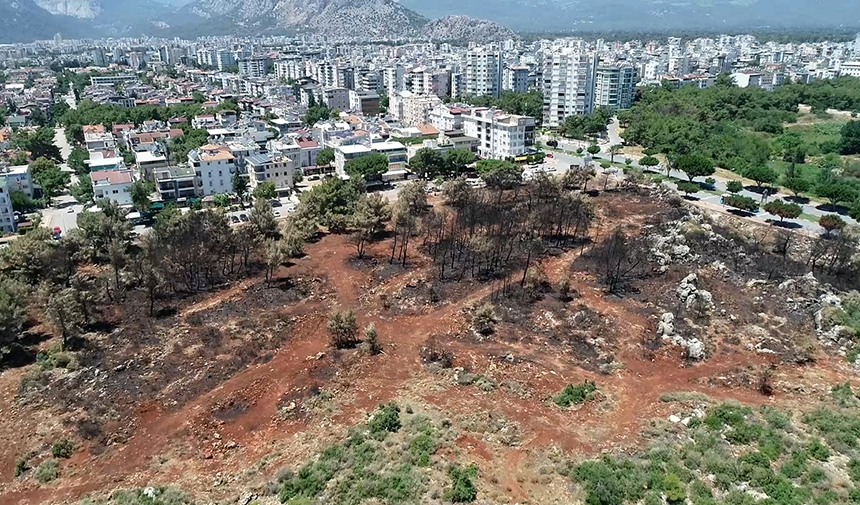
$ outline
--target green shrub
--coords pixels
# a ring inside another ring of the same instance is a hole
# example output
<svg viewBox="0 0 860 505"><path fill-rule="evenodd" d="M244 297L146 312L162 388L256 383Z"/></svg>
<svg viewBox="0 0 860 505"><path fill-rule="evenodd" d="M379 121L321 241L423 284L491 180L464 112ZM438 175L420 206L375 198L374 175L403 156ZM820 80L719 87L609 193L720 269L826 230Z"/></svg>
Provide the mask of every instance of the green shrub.
<svg viewBox="0 0 860 505"><path fill-rule="evenodd" d="M809 471L807 475L807 481L812 484L817 484L825 481L827 478L825 471L820 467L816 466Z"/></svg>
<svg viewBox="0 0 860 505"><path fill-rule="evenodd" d="M594 382L587 380L580 384L568 384L553 400L559 407L566 408L576 404L581 404L590 399L597 388Z"/></svg>
<svg viewBox="0 0 860 505"><path fill-rule="evenodd" d="M842 407L849 407L857 404L857 399L851 388L850 383L846 382L847 383L834 385L831 390L831 395L836 404Z"/></svg>
<svg viewBox="0 0 860 505"><path fill-rule="evenodd" d="M791 427L791 423L789 417L782 412L774 408L767 406L762 406L759 410L765 420L772 429L785 430Z"/></svg>
<svg viewBox="0 0 860 505"><path fill-rule="evenodd" d="M452 482L452 488L446 491L445 496L445 500L455 503L471 503L476 499L477 491L473 480L477 475L477 467L473 464L465 468L460 468L454 464L450 466L448 472Z"/></svg>
<svg viewBox="0 0 860 505"><path fill-rule="evenodd" d="M677 475L670 473L665 475L662 486L666 499L669 504L678 504L683 503L686 499L686 492L683 484Z"/></svg>
<svg viewBox="0 0 860 505"><path fill-rule="evenodd" d="M803 475L807 470L807 454L803 451L794 451L788 460L784 463L780 469L780 473L791 479L796 479Z"/></svg>
<svg viewBox="0 0 860 505"><path fill-rule="evenodd" d="M813 458L821 461L825 461L829 459L830 455L829 449L818 440L814 440L808 444L806 448L808 454Z"/></svg>
<svg viewBox="0 0 860 505"><path fill-rule="evenodd" d="M401 423L399 417L400 409L395 403L391 402L390 403L381 405L379 409L367 423L368 428L371 434L384 436L386 432L397 432L401 427Z"/></svg>
<svg viewBox="0 0 860 505"><path fill-rule="evenodd" d="M59 477L57 461L53 459L50 459L43 462L34 472L34 476L39 482L44 483L51 482Z"/></svg>
<svg viewBox="0 0 860 505"><path fill-rule="evenodd" d="M18 459L15 464L14 473L14 477L19 477L25 473L28 469L26 460L22 459Z"/></svg>
<svg viewBox="0 0 860 505"><path fill-rule="evenodd" d="M430 433L426 432L422 432L413 438L410 443L410 451L415 459L417 465L422 466L427 466L430 461L430 456L436 451L436 443Z"/></svg>
<svg viewBox="0 0 860 505"><path fill-rule="evenodd" d="M63 439L59 441L54 443L52 447L52 454L54 458L61 458L65 459L70 458L74 451L74 442L67 439Z"/></svg>
<svg viewBox="0 0 860 505"><path fill-rule="evenodd" d="M850 477L852 481L856 484L860 484L860 460L851 457L847 465L847 470Z"/></svg>
<svg viewBox="0 0 860 505"><path fill-rule="evenodd" d="M776 459L784 453L784 442L782 436L773 429L764 429L758 440L758 446L760 451L772 460Z"/></svg>
<svg viewBox="0 0 860 505"><path fill-rule="evenodd" d="M707 414L703 420L704 424L712 429L720 429L724 426L729 426L733 427L745 423L746 416L752 413L750 408L739 404L727 403L723 403L716 406L709 408Z"/></svg>
<svg viewBox="0 0 860 505"><path fill-rule="evenodd" d="M858 437L860 437L860 418L852 414L837 413L828 409L820 408L804 415L803 419L806 424L814 428L827 442L831 447L840 452L845 453L858 447Z"/></svg>

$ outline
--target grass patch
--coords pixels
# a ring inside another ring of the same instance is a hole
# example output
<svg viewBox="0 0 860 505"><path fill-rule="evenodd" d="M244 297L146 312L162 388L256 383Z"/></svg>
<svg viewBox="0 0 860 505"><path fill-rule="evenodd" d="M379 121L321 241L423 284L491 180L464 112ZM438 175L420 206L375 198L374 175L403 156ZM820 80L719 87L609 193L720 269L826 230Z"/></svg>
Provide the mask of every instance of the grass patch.
<svg viewBox="0 0 860 505"><path fill-rule="evenodd" d="M587 380L579 384L569 384L557 395L553 399L555 404L563 408L567 408L573 405L581 404L592 398L597 389L596 384L591 381Z"/></svg>
<svg viewBox="0 0 860 505"><path fill-rule="evenodd" d="M671 392L665 393L660 396L660 401L669 403L676 402L703 403L708 404L713 403L713 399L704 393L696 392L677 391L675 392Z"/></svg>
<svg viewBox="0 0 860 505"><path fill-rule="evenodd" d="M86 499L82 500L78 505L194 505L194 503L183 491L172 487L150 486L151 487L126 490L121 490L115 491L107 500Z"/></svg>

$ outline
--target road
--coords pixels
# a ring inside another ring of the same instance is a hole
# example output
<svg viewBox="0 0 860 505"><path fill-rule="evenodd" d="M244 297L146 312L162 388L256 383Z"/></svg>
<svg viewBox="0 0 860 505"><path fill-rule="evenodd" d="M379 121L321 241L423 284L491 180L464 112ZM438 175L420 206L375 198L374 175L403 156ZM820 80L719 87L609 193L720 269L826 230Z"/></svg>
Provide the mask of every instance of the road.
<svg viewBox="0 0 860 505"><path fill-rule="evenodd" d="M720 194L715 194L703 190L692 195L691 203L713 210L731 211L720 202L720 195L727 192L726 184L731 180L740 180L740 175L736 178L728 178L717 175L713 175L715 182L713 191ZM802 210L802 218L787 221L787 226L796 226L813 233L819 234L825 231L816 223L820 216L834 213L827 210L822 210L822 206L814 201L807 203L800 203ZM607 131L609 139L598 143L601 147L601 155L608 156L608 150L609 146L624 142L619 133L617 121L613 119L608 126ZM770 196L767 200L763 200L761 194L750 190L748 185L740 194L752 198L761 203L778 199L784 199L792 202L790 195L779 193ZM765 224L781 221L779 217L761 210L756 214L747 218ZM577 147L587 147L588 142L559 140L559 148L571 151L575 151ZM565 163L581 163L582 158L570 154L554 152L554 158ZM616 156L616 159L632 158L634 166L638 166L638 157L623 155ZM686 179L685 174L672 170L669 175L681 179ZM851 224L857 224L856 220L841 214L842 219ZM677 190L677 185L669 180L662 183ZM655 170L666 174L665 167L659 166ZM544 136L542 140L546 141L549 137Z"/></svg>

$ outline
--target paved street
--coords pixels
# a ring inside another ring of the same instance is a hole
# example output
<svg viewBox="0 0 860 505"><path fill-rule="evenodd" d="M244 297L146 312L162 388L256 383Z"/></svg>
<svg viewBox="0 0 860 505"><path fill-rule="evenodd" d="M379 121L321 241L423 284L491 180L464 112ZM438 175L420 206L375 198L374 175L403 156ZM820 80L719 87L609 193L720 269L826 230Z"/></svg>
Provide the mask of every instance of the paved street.
<svg viewBox="0 0 860 505"><path fill-rule="evenodd" d="M731 209L720 203L720 195L727 192L726 184L730 180L740 180L740 176L729 178L717 175L712 175L716 182L713 191L720 194L714 194L703 190L691 196L695 199L689 199L690 203L714 210L722 210L727 212ZM826 210L821 210L821 204L814 202L800 203L802 210L802 217L795 220L787 220L788 226L794 222L796 226L813 233L820 234L824 231L817 223L817 219L822 215L834 213ZM618 130L617 121L613 120L608 126L608 139L601 142L601 156L607 157L609 146L623 142ZM560 171L565 170L570 163L582 163L582 158L574 155L565 153L553 152L554 158L559 165ZM590 143L582 141L559 139L559 148L568 151L574 151L579 147L587 147ZM761 223L778 222L780 218L761 210L753 216L747 218ZM763 203L761 194L744 189L740 194L754 199L759 202ZM766 200L783 199L791 201L790 195L779 193L771 196ZM638 166L638 157L621 154L616 157L616 162L628 157L634 160L633 166ZM670 175L679 179L686 180L686 175L673 170ZM841 215L842 219L851 224L858 224L847 215ZM677 189L675 182L664 181L664 184ZM664 174L666 169L658 165L657 170ZM540 140L545 143L550 138L545 136ZM705 178L697 178L700 183Z"/></svg>

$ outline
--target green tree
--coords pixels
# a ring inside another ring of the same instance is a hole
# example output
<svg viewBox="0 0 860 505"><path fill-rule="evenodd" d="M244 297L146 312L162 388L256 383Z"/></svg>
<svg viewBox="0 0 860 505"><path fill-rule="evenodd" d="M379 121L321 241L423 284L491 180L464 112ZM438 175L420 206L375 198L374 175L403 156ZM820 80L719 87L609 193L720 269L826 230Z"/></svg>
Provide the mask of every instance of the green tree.
<svg viewBox="0 0 860 505"><path fill-rule="evenodd" d="M639 164L647 169L652 169L660 164L659 160L655 157L651 155L648 155L639 160Z"/></svg>
<svg viewBox="0 0 860 505"><path fill-rule="evenodd" d="M331 164L335 159L334 148L327 148L321 149L317 155L316 162L317 166L327 166Z"/></svg>
<svg viewBox="0 0 860 505"><path fill-rule="evenodd" d="M762 164L760 165L755 165L751 166L744 171L743 175L749 179L755 181L758 187L762 187L766 184L772 184L778 179L778 175L776 171L766 164Z"/></svg>
<svg viewBox="0 0 860 505"><path fill-rule="evenodd" d="M253 190L252 194L255 199L261 199L268 200L276 198L277 194L274 182L269 181L265 181L259 183Z"/></svg>
<svg viewBox="0 0 860 505"><path fill-rule="evenodd" d="M69 167L78 175L88 174L90 170L88 165L85 163L89 158L89 152L86 150L81 148L75 147L69 156L68 163Z"/></svg>
<svg viewBox="0 0 860 505"><path fill-rule="evenodd" d="M339 349L350 347L357 343L357 325L354 312L350 310L346 311L340 311L334 310L329 314L327 327L329 332L332 346Z"/></svg>
<svg viewBox="0 0 860 505"><path fill-rule="evenodd" d="M712 160L705 156L697 154L691 154L679 156L675 163L675 168L685 173L691 183L694 178L713 175L715 171L715 168Z"/></svg>
<svg viewBox="0 0 860 505"><path fill-rule="evenodd" d="M593 155L600 153L601 149L598 144L590 144L587 149L587 152Z"/></svg>
<svg viewBox="0 0 860 505"><path fill-rule="evenodd" d="M87 174L78 176L78 182L69 188L70 193L79 203L84 204L92 202L94 198L94 193L92 183L90 176Z"/></svg>
<svg viewBox="0 0 860 505"><path fill-rule="evenodd" d="M446 164L445 160L440 152L434 149L428 148L420 148L416 153L409 161L410 169L420 177L425 178L432 178L441 175L445 172Z"/></svg>
<svg viewBox="0 0 860 505"><path fill-rule="evenodd" d="M30 170L32 175L33 181L41 187L43 196L46 201L49 205L53 198L59 195L62 191L70 182L70 175L64 172L52 161L46 158L40 157L30 164Z"/></svg>
<svg viewBox="0 0 860 505"><path fill-rule="evenodd" d="M353 226L357 228L366 230L371 237L384 230L385 224L392 218L392 210L386 199L379 193L361 195L356 203L355 210L353 217Z"/></svg>
<svg viewBox="0 0 860 505"><path fill-rule="evenodd" d="M860 121L852 120L845 124L841 129L840 152L844 155L849 155L860 154Z"/></svg>
<svg viewBox="0 0 860 505"><path fill-rule="evenodd" d="M759 208L759 204L753 198L733 194L724 197L724 203L729 206L748 212L756 212Z"/></svg>
<svg viewBox="0 0 860 505"><path fill-rule="evenodd" d="M684 181L677 182L677 188L688 196L695 193L699 192L701 188L697 183Z"/></svg>
<svg viewBox="0 0 860 505"><path fill-rule="evenodd" d="M609 150L610 156L610 162L614 164L614 158L615 156L623 151L623 145L619 144L615 144L610 146Z"/></svg>
<svg viewBox="0 0 860 505"><path fill-rule="evenodd" d="M138 180L133 182L129 189L130 197L133 206L137 211L142 213L149 211L151 204L151 196L155 189L154 184L150 182L142 180Z"/></svg>
<svg viewBox="0 0 860 505"><path fill-rule="evenodd" d="M10 194L10 198L12 205L14 211L23 212L30 212L36 208L35 202L22 191L12 191Z"/></svg>
<svg viewBox="0 0 860 505"><path fill-rule="evenodd" d="M54 143L54 130L49 127L40 127L35 132L31 132L24 130L18 131L13 138L13 145L17 148L31 153L31 159L45 158L57 162L63 162L60 150Z"/></svg>
<svg viewBox="0 0 860 505"><path fill-rule="evenodd" d="M774 200L764 205L763 209L767 212L771 214L779 217L781 222L785 219L795 219L801 215L802 209L800 205L793 203L787 203L780 200Z"/></svg>
<svg viewBox="0 0 860 505"><path fill-rule="evenodd" d="M739 180L731 180L726 183L727 189L731 193L740 193L744 188L743 183Z"/></svg>
<svg viewBox="0 0 860 505"><path fill-rule="evenodd" d="M512 189L521 183L522 179L522 168L513 163L508 161L490 159L477 161L476 169L479 175L489 187L501 189Z"/></svg>
<svg viewBox="0 0 860 505"><path fill-rule="evenodd" d="M236 171L233 176L232 181L232 187L233 193L237 195L238 197L243 198L248 190L248 180L239 173L239 171Z"/></svg>
<svg viewBox="0 0 860 505"><path fill-rule="evenodd" d="M346 173L352 177L360 177L369 180L379 179L388 169L389 161L386 155L379 153L373 153L371 154L352 159L347 162L345 166Z"/></svg>
<svg viewBox="0 0 860 505"><path fill-rule="evenodd" d="M467 149L458 148L456 149L452 149L446 152L444 156L445 160L455 175L458 175L464 171L470 164L474 163L476 158L474 154Z"/></svg>
<svg viewBox="0 0 860 505"><path fill-rule="evenodd" d="M271 205L264 198L256 198L254 205L249 215L249 225L255 229L258 236L268 239L276 239L280 238L277 222Z"/></svg>

